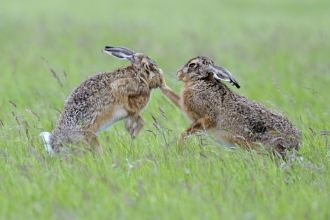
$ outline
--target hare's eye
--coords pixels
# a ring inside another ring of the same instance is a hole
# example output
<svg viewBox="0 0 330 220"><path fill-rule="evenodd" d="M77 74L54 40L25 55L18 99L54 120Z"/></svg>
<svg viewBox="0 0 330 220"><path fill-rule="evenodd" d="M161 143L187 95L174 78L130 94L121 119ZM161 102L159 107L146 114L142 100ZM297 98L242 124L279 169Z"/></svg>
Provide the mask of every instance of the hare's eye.
<svg viewBox="0 0 330 220"><path fill-rule="evenodd" d="M192 68L196 66L196 64L194 63L192 63L187 66L190 68Z"/></svg>

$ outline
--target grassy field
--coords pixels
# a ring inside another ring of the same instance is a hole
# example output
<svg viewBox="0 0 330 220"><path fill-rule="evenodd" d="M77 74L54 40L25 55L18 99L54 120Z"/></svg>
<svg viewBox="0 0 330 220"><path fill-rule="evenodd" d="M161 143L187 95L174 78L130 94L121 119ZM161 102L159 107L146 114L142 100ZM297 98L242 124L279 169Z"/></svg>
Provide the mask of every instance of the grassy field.
<svg viewBox="0 0 330 220"><path fill-rule="evenodd" d="M329 139L330 98L329 94L330 76L330 2L326 0L302 1L268 1L264 0L246 1L241 0L227 1L179 1L169 0L160 2L148 0L132 1L87 1L50 1L33 0L29 1L2 1L0 12L0 219L241 219L330 219L330 150ZM38 134L43 131L51 131L54 127L68 95L86 77L101 71L110 71L118 67L128 65L127 61L118 60L100 52L105 45L120 45L150 55L163 70L169 86L179 93L182 83L176 80L176 70L192 57L204 55L230 70L242 87L238 92L281 112L291 119L303 133L303 146L299 153L304 157L304 162L275 163L272 159L239 149L232 151L215 142L211 137L189 137L183 156L176 153L177 140L180 134L190 123L184 115L163 96L159 90L154 91L151 101L143 114L148 123L133 144L121 122L100 134L100 140L106 153L102 158L88 152L83 156L51 157L46 153Z"/></svg>

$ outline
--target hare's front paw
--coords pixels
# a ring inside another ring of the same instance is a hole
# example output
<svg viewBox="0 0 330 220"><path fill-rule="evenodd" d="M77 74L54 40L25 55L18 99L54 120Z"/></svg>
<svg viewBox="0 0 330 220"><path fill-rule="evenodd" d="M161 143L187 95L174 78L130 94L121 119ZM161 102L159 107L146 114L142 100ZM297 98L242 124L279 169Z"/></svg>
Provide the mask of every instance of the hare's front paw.
<svg viewBox="0 0 330 220"><path fill-rule="evenodd" d="M133 121L133 117L128 117L127 121L126 119L125 127L126 131L132 136L133 130L133 128L135 121Z"/></svg>
<svg viewBox="0 0 330 220"><path fill-rule="evenodd" d="M128 117L128 118L125 124L125 128L131 136L132 139L134 140L136 138L140 131L143 127L145 123L145 121L142 117L138 115L139 116L132 116Z"/></svg>
<svg viewBox="0 0 330 220"><path fill-rule="evenodd" d="M163 73L163 72L160 68L160 88L166 88L167 87L165 79Z"/></svg>
<svg viewBox="0 0 330 220"><path fill-rule="evenodd" d="M145 123L145 120L141 117L139 117L135 124L134 123L133 130L131 136L133 140L135 139L143 127Z"/></svg>

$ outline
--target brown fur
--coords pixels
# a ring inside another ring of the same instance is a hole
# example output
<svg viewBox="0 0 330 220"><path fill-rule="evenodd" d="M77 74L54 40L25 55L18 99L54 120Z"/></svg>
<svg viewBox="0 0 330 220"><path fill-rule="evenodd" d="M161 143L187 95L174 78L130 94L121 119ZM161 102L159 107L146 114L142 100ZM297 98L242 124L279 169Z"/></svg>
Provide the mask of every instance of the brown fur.
<svg viewBox="0 0 330 220"><path fill-rule="evenodd" d="M69 145L81 145L94 147L97 151L102 152L102 148L97 138L97 134L106 127L106 123L113 119L112 124L123 119L127 119L125 127L133 139L137 136L146 121L138 114L147 106L151 93L151 89L159 87L162 72L151 58L145 55L133 52L126 48L118 47L119 49L112 47L110 48L119 50L118 55L116 50L112 55L121 58L122 54L130 56L131 65L127 67L117 69L111 72L102 72L89 77L85 80L72 92L67 101L57 124L50 136L50 144L55 153L58 153L62 147ZM122 112L121 117L114 118L118 112Z"/></svg>
<svg viewBox="0 0 330 220"><path fill-rule="evenodd" d="M287 150L298 150L301 145L301 133L288 118L256 101L250 100L230 89L221 81L214 77L212 73L208 72L208 65L215 66L214 62L210 59L205 57L195 57L179 69L177 74L179 79L185 83L181 91L181 96L176 95L170 88L166 86L164 78L162 81L161 91L176 105L180 108L193 123L189 126L181 136L181 140L188 134L192 134L199 130L205 130L209 131L222 140L232 144L236 144L248 148L252 148L258 150L262 149L260 144L268 150L274 150L282 156L284 156ZM196 67L192 68L188 67L192 63L197 63Z"/></svg>

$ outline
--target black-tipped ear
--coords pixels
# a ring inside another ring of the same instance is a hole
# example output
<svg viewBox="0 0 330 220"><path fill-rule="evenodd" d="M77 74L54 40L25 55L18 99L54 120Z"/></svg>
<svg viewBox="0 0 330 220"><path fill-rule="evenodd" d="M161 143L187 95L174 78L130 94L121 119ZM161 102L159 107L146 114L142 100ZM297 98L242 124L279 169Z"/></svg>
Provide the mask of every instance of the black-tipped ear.
<svg viewBox="0 0 330 220"><path fill-rule="evenodd" d="M132 61L133 60L133 56L135 53L135 52L127 48L118 46L119 47L106 46L103 52L107 53L115 57L120 59L124 59Z"/></svg>
<svg viewBox="0 0 330 220"><path fill-rule="evenodd" d="M240 86L236 80L235 79L233 75L226 69L220 66L214 65L209 65L209 67L208 71L212 73L214 78L219 80L228 81L238 88L240 88Z"/></svg>

